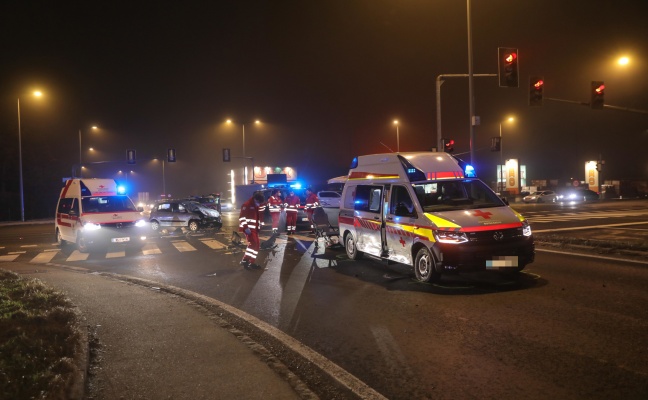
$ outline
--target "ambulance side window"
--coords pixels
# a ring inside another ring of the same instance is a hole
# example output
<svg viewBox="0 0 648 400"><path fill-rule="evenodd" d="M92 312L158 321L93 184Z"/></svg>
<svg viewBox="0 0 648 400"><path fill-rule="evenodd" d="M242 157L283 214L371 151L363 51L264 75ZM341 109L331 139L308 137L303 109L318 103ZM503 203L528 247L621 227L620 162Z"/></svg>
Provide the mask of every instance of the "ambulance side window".
<svg viewBox="0 0 648 400"><path fill-rule="evenodd" d="M416 215L411 197L406 188L402 186L394 186L392 189L390 203L390 213L396 216L407 216L411 217Z"/></svg>
<svg viewBox="0 0 648 400"><path fill-rule="evenodd" d="M75 198L74 197L71 208L71 213L69 214L75 215L79 215L79 201Z"/></svg>
<svg viewBox="0 0 648 400"><path fill-rule="evenodd" d="M72 208L72 203L73 199L71 198L62 198L64 199L60 199L57 211L57 213L65 214L69 214L69 213Z"/></svg>
<svg viewBox="0 0 648 400"><path fill-rule="evenodd" d="M361 211L365 211L379 213L381 208L382 191L382 187L380 186L358 185L356 188L356 192L354 204L354 210Z"/></svg>

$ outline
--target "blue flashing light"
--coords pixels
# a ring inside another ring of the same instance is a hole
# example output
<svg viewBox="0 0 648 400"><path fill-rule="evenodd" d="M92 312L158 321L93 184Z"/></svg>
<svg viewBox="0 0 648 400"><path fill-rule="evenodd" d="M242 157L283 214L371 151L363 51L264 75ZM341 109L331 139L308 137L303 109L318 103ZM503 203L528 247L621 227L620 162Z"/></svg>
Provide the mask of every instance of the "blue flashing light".
<svg viewBox="0 0 648 400"><path fill-rule="evenodd" d="M302 186L301 183L297 182L295 183L290 185L291 188L297 189L301 189Z"/></svg>
<svg viewBox="0 0 648 400"><path fill-rule="evenodd" d="M476 176L475 168L470 165L466 165L465 168L465 176L471 178L475 178Z"/></svg>
<svg viewBox="0 0 648 400"><path fill-rule="evenodd" d="M126 193L126 187L122 185L119 185L117 188L117 193L122 195Z"/></svg>
<svg viewBox="0 0 648 400"><path fill-rule="evenodd" d="M354 157L351 163L350 168L350 169L354 169L358 167L358 157Z"/></svg>

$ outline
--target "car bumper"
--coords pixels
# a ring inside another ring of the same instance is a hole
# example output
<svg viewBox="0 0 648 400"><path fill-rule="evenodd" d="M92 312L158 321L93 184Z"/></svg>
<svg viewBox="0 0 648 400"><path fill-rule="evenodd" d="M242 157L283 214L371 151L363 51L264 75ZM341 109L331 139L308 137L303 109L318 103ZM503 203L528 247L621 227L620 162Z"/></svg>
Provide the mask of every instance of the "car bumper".
<svg viewBox="0 0 648 400"><path fill-rule="evenodd" d="M501 270L521 268L533 262L535 257L535 249L533 237L529 237L505 243L494 244L492 243L476 244L468 242L463 244L437 244L440 253L439 257L441 260L439 267L439 272L464 272L490 270Z"/></svg>
<svg viewBox="0 0 648 400"><path fill-rule="evenodd" d="M93 246L117 244L136 245L143 243L147 237L147 231L146 227L135 227L125 228L107 227L103 226L100 229L89 231L84 230L80 233L88 246Z"/></svg>

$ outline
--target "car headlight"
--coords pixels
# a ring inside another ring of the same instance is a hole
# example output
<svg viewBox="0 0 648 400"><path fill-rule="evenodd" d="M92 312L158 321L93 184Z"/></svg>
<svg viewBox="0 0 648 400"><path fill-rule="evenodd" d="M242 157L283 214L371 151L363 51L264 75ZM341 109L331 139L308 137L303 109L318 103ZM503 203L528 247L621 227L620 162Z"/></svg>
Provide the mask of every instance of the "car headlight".
<svg viewBox="0 0 648 400"><path fill-rule="evenodd" d="M137 221L136 220L135 225L137 227L145 227L146 225L146 221L142 219L141 219Z"/></svg>
<svg viewBox="0 0 648 400"><path fill-rule="evenodd" d="M94 231L102 228L100 224L98 224L90 222L87 222L83 224L83 230L88 231Z"/></svg>
<svg viewBox="0 0 648 400"><path fill-rule="evenodd" d="M437 241L441 243L456 244L463 243L468 241L466 234L462 232L440 231L434 231L434 234Z"/></svg>

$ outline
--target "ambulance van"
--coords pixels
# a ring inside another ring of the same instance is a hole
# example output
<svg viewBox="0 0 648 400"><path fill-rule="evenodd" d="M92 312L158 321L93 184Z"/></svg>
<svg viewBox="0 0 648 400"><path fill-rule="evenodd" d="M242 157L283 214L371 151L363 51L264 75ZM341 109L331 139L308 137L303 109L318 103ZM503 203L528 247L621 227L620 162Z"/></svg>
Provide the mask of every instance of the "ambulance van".
<svg viewBox="0 0 648 400"><path fill-rule="evenodd" d="M534 260L535 251L531 229L524 217L512 209L484 183L475 177L473 169L447 153L427 152L367 155L354 158L343 191L339 217L340 238L350 259L355 260L364 254L389 262L395 262L413 266L417 280L424 282L438 281L442 274L454 272L488 270L518 272Z"/></svg>
<svg viewBox="0 0 648 400"><path fill-rule="evenodd" d="M57 205L55 223L55 234L57 242L62 246L69 242L76 243L79 251L85 254L92 246L107 245L112 243L127 244L137 248L143 246L146 239L147 224L141 213L135 206L128 196L118 193L117 183L111 179L69 179L62 190Z"/></svg>

